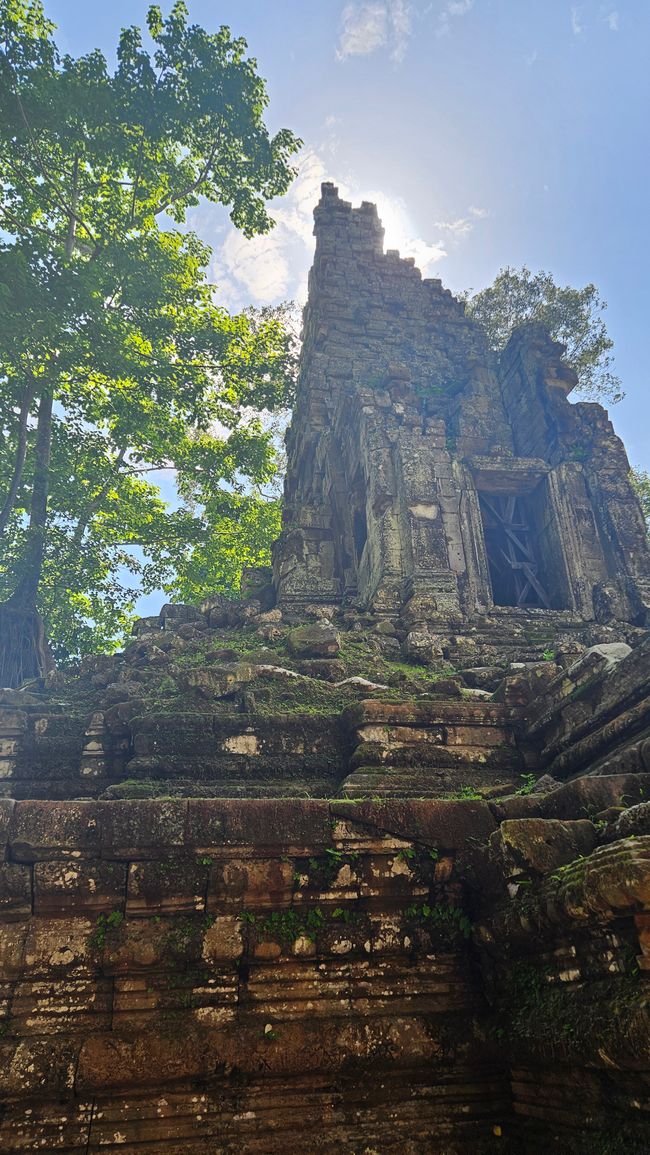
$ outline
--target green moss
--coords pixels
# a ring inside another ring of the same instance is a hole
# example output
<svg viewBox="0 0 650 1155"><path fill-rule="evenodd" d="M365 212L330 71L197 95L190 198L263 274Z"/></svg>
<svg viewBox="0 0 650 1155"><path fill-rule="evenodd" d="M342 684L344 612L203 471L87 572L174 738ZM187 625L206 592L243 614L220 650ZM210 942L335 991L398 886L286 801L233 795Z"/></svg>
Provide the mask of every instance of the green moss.
<svg viewBox="0 0 650 1155"><path fill-rule="evenodd" d="M550 982L542 971L530 962L519 960L511 966L506 977L500 1000L500 1021L513 1040L525 1041L547 1057L574 1057L584 1062L585 1055L608 1052L615 1054L636 1052L637 1042L634 1036L635 1013L647 1014L647 1006L644 990L638 976L631 974L581 983Z"/></svg>
<svg viewBox="0 0 650 1155"><path fill-rule="evenodd" d="M315 715L339 714L343 709L357 701L359 697L358 690L352 686L339 688L330 683L304 678L260 678L248 683L247 688L255 697L255 713L262 715L298 714Z"/></svg>

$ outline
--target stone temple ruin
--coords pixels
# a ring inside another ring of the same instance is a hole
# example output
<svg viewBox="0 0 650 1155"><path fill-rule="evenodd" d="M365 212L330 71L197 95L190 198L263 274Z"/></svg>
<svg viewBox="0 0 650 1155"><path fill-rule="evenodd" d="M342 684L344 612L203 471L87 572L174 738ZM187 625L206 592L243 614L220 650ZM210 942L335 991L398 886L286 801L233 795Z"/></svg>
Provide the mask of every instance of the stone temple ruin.
<svg viewBox="0 0 650 1155"><path fill-rule="evenodd" d="M384 246L375 207L351 208L326 184L318 207L299 395L290 433L284 524L271 571L248 572L239 602L213 596L203 607L165 606L158 617L139 620L124 653L84 660L79 669L0 694L0 1021L0 1150L178 1155L305 1152L338 1155L647 1152L650 1148L650 642L647 631L650 570L643 518L629 483L626 455L601 406L566 400L577 380L546 333L534 324L518 329L498 362L458 300Z"/></svg>
<svg viewBox="0 0 650 1155"><path fill-rule="evenodd" d="M373 204L354 209L326 184L315 214L317 246L306 313L302 386L289 440L289 473L285 496L285 529L276 554L275 578L279 605L296 611L306 603L361 604L381 615L444 634L480 629L486 616L514 624L527 608L550 610L558 629L582 622L619 620L642 625L650 591L645 528L627 478L629 470L624 450L601 406L566 401L578 378L561 360L562 350L539 325L518 328L498 366L488 351L483 333L438 280L423 280L413 261L383 250L383 231Z"/></svg>

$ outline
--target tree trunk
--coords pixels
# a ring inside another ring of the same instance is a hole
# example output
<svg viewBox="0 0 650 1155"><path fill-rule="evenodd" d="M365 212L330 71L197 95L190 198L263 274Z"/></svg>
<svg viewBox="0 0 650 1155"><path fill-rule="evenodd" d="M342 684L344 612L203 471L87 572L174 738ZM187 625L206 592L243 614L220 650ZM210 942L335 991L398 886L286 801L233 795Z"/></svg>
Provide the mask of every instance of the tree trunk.
<svg viewBox="0 0 650 1155"><path fill-rule="evenodd" d="M22 480L27 448L27 430L29 415L35 392L35 385L33 377L26 386L24 391L19 414L17 445L13 471L6 496L0 512L0 536L4 533L15 504Z"/></svg>
<svg viewBox="0 0 650 1155"><path fill-rule="evenodd" d="M25 681L42 676L52 665L46 642L43 624L36 608L36 601L41 579L44 555L50 476L50 463L52 432L52 391L48 389L40 398L35 451L35 463L29 524L26 545L15 590L7 602L0 606L0 686L17 687Z"/></svg>

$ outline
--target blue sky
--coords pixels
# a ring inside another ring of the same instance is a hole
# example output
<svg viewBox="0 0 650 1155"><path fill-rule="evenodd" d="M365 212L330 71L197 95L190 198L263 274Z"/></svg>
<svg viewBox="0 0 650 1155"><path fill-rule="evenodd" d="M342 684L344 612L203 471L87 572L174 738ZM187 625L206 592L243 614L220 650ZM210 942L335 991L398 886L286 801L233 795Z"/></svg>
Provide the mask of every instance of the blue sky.
<svg viewBox="0 0 650 1155"><path fill-rule="evenodd" d="M216 251L211 273L231 307L303 296L312 249L311 214L321 179L334 179L349 198L378 200L390 247L397 247L453 290L484 287L506 263L550 270L558 281L578 286L593 280L608 303L607 321L627 397L611 413L634 464L650 467L650 402L645 380L650 305L647 274L650 78L650 0L391 0L189 0L190 18L212 29L223 23L246 38L270 89L269 125L291 127L306 142L299 177L287 198L277 206L278 227L270 237L247 242L235 234L219 211L198 210L192 223ZM148 2L131 0L89 5L87 0L46 0L47 11L59 26L58 42L75 55L99 45L110 56L121 25L144 22Z"/></svg>
<svg viewBox="0 0 650 1155"><path fill-rule="evenodd" d="M230 307L303 296L312 249L311 214L321 179L334 179L349 198L378 200L390 247L397 247L453 290L484 287L505 264L549 269L558 281L578 286L593 280L608 303L607 323L615 344L616 367L628 396L611 413L634 464L650 467L647 432L650 402L645 380L650 305L645 257L648 242L650 0L379 0L189 0L190 18L212 29L223 23L246 38L270 89L269 125L291 127L305 142L299 178L275 212L279 226L269 237L244 242L217 210L197 210L192 224L215 249L212 276ZM121 25L144 22L147 2L124 0L99 5L80 0L46 0L47 13L57 22L59 46L76 55L99 45L110 57Z"/></svg>

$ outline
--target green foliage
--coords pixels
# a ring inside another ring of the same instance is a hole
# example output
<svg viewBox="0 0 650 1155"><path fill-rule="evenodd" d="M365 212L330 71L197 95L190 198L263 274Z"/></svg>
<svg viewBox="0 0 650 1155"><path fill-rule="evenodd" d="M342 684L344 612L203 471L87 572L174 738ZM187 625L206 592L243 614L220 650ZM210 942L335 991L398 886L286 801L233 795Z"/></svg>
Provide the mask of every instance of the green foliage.
<svg viewBox="0 0 650 1155"><path fill-rule="evenodd" d="M264 562L278 523L277 502L264 491L276 474L274 439L256 414L291 404L295 367L294 341L283 309L231 315L218 304L206 274L211 252L184 224L188 212L203 200L227 206L233 224L250 237L273 227L265 202L285 192L294 174L290 161L300 142L286 129L270 136L263 119L268 97L244 42L224 27L214 34L188 22L185 4L175 3L168 18L154 4L146 17L154 51L145 50L139 28L122 30L114 71L98 50L78 59L59 53L40 1L0 0L0 300L4 314L0 342L0 597L31 607L36 598L59 656L110 648L129 618L137 585L144 592L161 587L195 600L212 588L232 591L243 564ZM159 493L160 470L177 477L182 506L171 510Z"/></svg>
<svg viewBox="0 0 650 1155"><path fill-rule="evenodd" d="M646 471L639 469L632 469L630 473L630 481L640 502L648 533L650 536L650 474Z"/></svg>
<svg viewBox="0 0 650 1155"><path fill-rule="evenodd" d="M397 859L406 863L412 862L416 857L416 851L412 846L407 848L401 848L396 855Z"/></svg>
<svg viewBox="0 0 650 1155"><path fill-rule="evenodd" d="M313 856L308 859L306 870L310 887L328 889L336 879L341 868L347 864L351 869L355 867L358 861L358 852L345 852L336 848L326 848L324 856Z"/></svg>
<svg viewBox="0 0 650 1155"><path fill-rule="evenodd" d="M504 348L513 329L522 322L535 321L546 325L553 339L563 342L567 348L566 359L578 374L580 391L589 396L615 402L623 397L620 380L612 371L612 340L608 335L603 315L606 305L592 283L580 289L557 286L550 273L543 271L534 273L524 265L519 270L509 266L500 270L493 284L485 289L467 297L467 313L485 329L490 346L498 353Z"/></svg>
<svg viewBox="0 0 650 1155"><path fill-rule="evenodd" d="M446 796L447 800L479 800L483 797L480 792L474 787L470 785L462 785L459 790Z"/></svg>
<svg viewBox="0 0 650 1155"><path fill-rule="evenodd" d="M195 516L195 528L201 528L201 536L175 552L164 587L169 595L186 602L198 602L210 592L233 596L237 593L243 567L269 565L271 560L270 547L281 530L281 512L279 499L265 500L255 491L249 494L232 494L219 489L209 492L210 482L208 478L198 499L203 501L201 514Z"/></svg>
<svg viewBox="0 0 650 1155"><path fill-rule="evenodd" d="M124 922L124 914L120 911L116 910L107 914L101 913L96 920L96 925L88 940L88 945L91 950L102 951L106 944L107 938L111 932L117 932L122 929Z"/></svg>
<svg viewBox="0 0 650 1155"><path fill-rule="evenodd" d="M258 915L245 911L240 913L239 917L242 922L249 927L256 942L270 939L289 947L298 937L304 937L315 943L318 932L326 925L326 916L320 907L301 910L290 908L280 911L273 911L266 915Z"/></svg>
<svg viewBox="0 0 650 1155"><path fill-rule="evenodd" d="M515 791L516 794L521 795L526 795L534 793L536 780L537 780L536 776L533 772L529 772L520 775L522 782L521 786Z"/></svg>
<svg viewBox="0 0 650 1155"><path fill-rule="evenodd" d="M444 936L454 937L459 935L467 939L471 933L472 927L470 921L461 908L439 904L433 905L425 903L421 905L411 905L405 912L408 919L421 922L427 926L442 932Z"/></svg>

